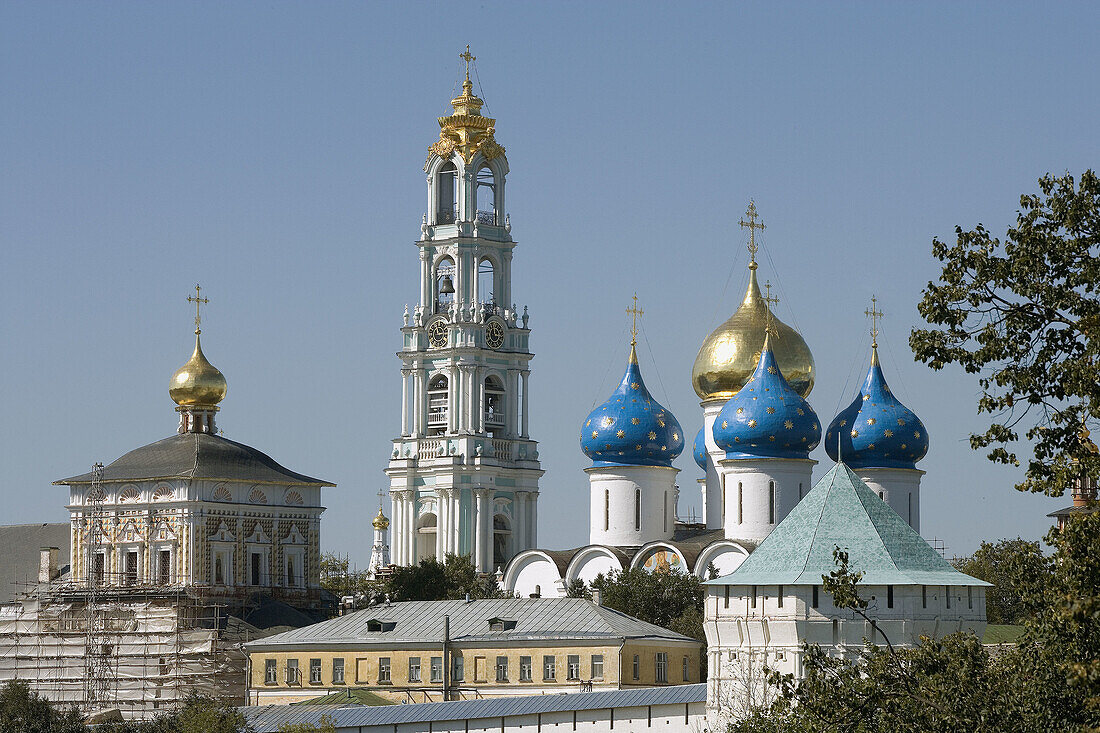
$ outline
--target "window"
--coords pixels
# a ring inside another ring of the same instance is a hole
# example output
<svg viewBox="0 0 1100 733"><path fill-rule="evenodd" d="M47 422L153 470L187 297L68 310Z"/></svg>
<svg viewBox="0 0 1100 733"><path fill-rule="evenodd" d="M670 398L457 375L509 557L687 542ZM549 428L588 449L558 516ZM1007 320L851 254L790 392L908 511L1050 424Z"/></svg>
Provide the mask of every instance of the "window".
<svg viewBox="0 0 1100 733"><path fill-rule="evenodd" d="M345 684L344 673L344 658L334 658L332 662L332 684Z"/></svg>
<svg viewBox="0 0 1100 733"><path fill-rule="evenodd" d="M509 549L511 533L508 521L504 515L496 514L493 519L493 566L505 566L510 556Z"/></svg>
<svg viewBox="0 0 1100 733"><path fill-rule="evenodd" d="M738 482L738 524L743 524L743 486L742 482Z"/></svg>
<svg viewBox="0 0 1100 733"><path fill-rule="evenodd" d="M592 655L591 660L591 672L590 679L603 679L604 674L603 667L603 654L599 655Z"/></svg>
<svg viewBox="0 0 1100 733"><path fill-rule="evenodd" d="M723 480L721 488L721 521L724 526L726 514L727 494L727 488Z"/></svg>
<svg viewBox="0 0 1100 733"><path fill-rule="evenodd" d="M497 376L491 376L484 382L484 421L485 431L495 437L502 437L506 426L505 392L503 384ZM501 345L501 339L495 342L489 341L487 335L487 344L492 347Z"/></svg>
<svg viewBox="0 0 1100 733"><path fill-rule="evenodd" d="M421 666L420 657L409 657L408 680L410 682L421 682Z"/></svg>
<svg viewBox="0 0 1100 733"><path fill-rule="evenodd" d="M379 660L379 672L378 679L379 683L391 683L391 659L388 657L381 657Z"/></svg>
<svg viewBox="0 0 1100 733"><path fill-rule="evenodd" d="M507 672L508 674L508 658L505 656L496 656L496 682L508 682Z"/></svg>
<svg viewBox="0 0 1100 733"><path fill-rule="evenodd" d="M724 588L724 593L723 608L729 608L730 592L730 585L725 585Z"/></svg>
<svg viewBox="0 0 1100 733"><path fill-rule="evenodd" d="M783 586L777 586L777 599L778 607L782 609L784 601L783 596Z"/></svg>
<svg viewBox="0 0 1100 733"><path fill-rule="evenodd" d="M893 608L894 604L894 590L893 585L887 585L887 608Z"/></svg>
<svg viewBox="0 0 1100 733"><path fill-rule="evenodd" d="M635 495L634 520L635 530L640 530L640 502L641 500L640 489L635 489Z"/></svg>
<svg viewBox="0 0 1100 733"><path fill-rule="evenodd" d="M609 490L605 489L604 496L604 529L606 532L609 528Z"/></svg>
<svg viewBox="0 0 1100 733"><path fill-rule="evenodd" d="M223 556L221 552L214 552L214 583L218 585L224 585L226 580L225 575L225 570Z"/></svg>
<svg viewBox="0 0 1100 733"><path fill-rule="evenodd" d="M443 680L443 662L442 657L430 657L430 682L435 683L441 683Z"/></svg>
<svg viewBox="0 0 1100 733"><path fill-rule="evenodd" d="M294 551L293 553L288 552L285 563L286 569L286 583L287 587L298 588L303 586L303 559L300 551Z"/></svg>
<svg viewBox="0 0 1100 733"><path fill-rule="evenodd" d="M682 656L682 680L685 682L690 682L690 665L689 656Z"/></svg>
<svg viewBox="0 0 1100 733"><path fill-rule="evenodd" d="M912 528L912 495L911 491L908 495L907 520L907 522Z"/></svg>
<svg viewBox="0 0 1100 733"><path fill-rule="evenodd" d="M799 492L798 497L799 495L799 500L800 502L803 497L803 484L801 481L799 484Z"/></svg>
<svg viewBox="0 0 1100 733"><path fill-rule="evenodd" d="M751 586L751 608L756 608L757 604L757 586Z"/></svg>
<svg viewBox="0 0 1100 733"><path fill-rule="evenodd" d="M579 655L568 655L567 660L567 680L580 680L579 659Z"/></svg>
<svg viewBox="0 0 1100 733"><path fill-rule="evenodd" d="M663 513L663 529L666 533L668 530L668 491L664 492Z"/></svg>
<svg viewBox="0 0 1100 733"><path fill-rule="evenodd" d="M633 655L632 670L632 676L633 680L640 680L640 658L638 654Z"/></svg>
<svg viewBox="0 0 1100 733"><path fill-rule="evenodd" d="M299 680L299 676L298 659L288 659L286 667L286 684L296 684Z"/></svg>
<svg viewBox="0 0 1100 733"><path fill-rule="evenodd" d="M265 684L277 684L277 660L269 658L265 660Z"/></svg>
<svg viewBox="0 0 1100 733"><path fill-rule="evenodd" d="M456 222L458 207L458 199L457 192L458 184L457 169L454 163L449 162L441 167L437 177L437 213L436 224L449 224Z"/></svg>
<svg viewBox="0 0 1100 733"><path fill-rule="evenodd" d="M555 681L556 677L556 658L551 655L545 655L543 661L544 670L543 675L543 681Z"/></svg>
<svg viewBox="0 0 1100 733"><path fill-rule="evenodd" d="M97 552L93 557L92 566L92 583L95 585L101 585L104 583L105 571L105 554Z"/></svg>
<svg viewBox="0 0 1100 733"><path fill-rule="evenodd" d="M312 658L310 661L310 684L319 684L322 680L322 674L321 672L322 660L318 658Z"/></svg>
<svg viewBox="0 0 1100 733"><path fill-rule="evenodd" d="M532 682L532 658L529 656L520 656L520 667L519 680L522 682Z"/></svg>
<svg viewBox="0 0 1100 733"><path fill-rule="evenodd" d="M967 587L968 605L968 609L973 609L973 596L972 592L973 588L970 586Z"/></svg>
<svg viewBox="0 0 1100 733"><path fill-rule="evenodd" d="M927 587L922 585L922 608L927 608Z"/></svg>
<svg viewBox="0 0 1100 733"><path fill-rule="evenodd" d="M252 552L250 558L250 584L254 586L258 586L262 584L262 554L258 552Z"/></svg>
<svg viewBox="0 0 1100 733"><path fill-rule="evenodd" d="M476 176L476 199L477 221L482 224L497 224L496 217L495 192L495 177L490 167L486 166L478 170Z"/></svg>
<svg viewBox="0 0 1100 733"><path fill-rule="evenodd" d="M665 651L656 653L655 666L655 681L658 683L668 683L668 655Z"/></svg>
<svg viewBox="0 0 1100 733"><path fill-rule="evenodd" d="M442 435L447 431L448 421L449 385L446 375L438 375L431 379L428 388L428 435Z"/></svg>
<svg viewBox="0 0 1100 733"><path fill-rule="evenodd" d="M812 588L812 608L819 608L819 586L815 585Z"/></svg>
<svg viewBox="0 0 1100 733"><path fill-rule="evenodd" d="M460 656L454 656L452 659L452 681L456 682L460 682L464 680L464 659Z"/></svg>
<svg viewBox="0 0 1100 733"><path fill-rule="evenodd" d="M946 585L944 589L945 591L945 598L946 608L949 609L951 608L951 602L950 587Z"/></svg>
<svg viewBox="0 0 1100 733"><path fill-rule="evenodd" d="M769 481L769 524L775 524L775 481Z"/></svg>
<svg viewBox="0 0 1100 733"><path fill-rule="evenodd" d="M168 585L171 581L171 550L163 549L158 552L157 582L161 585Z"/></svg>
<svg viewBox="0 0 1100 733"><path fill-rule="evenodd" d="M138 555L137 551L127 551L125 555L125 584L129 586L137 584L138 560Z"/></svg>

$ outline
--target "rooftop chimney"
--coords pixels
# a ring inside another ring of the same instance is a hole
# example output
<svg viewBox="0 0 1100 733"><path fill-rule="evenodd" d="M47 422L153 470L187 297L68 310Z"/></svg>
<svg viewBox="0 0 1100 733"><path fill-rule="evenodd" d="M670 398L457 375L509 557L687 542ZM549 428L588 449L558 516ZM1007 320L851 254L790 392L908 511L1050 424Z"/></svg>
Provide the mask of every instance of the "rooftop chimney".
<svg viewBox="0 0 1100 733"><path fill-rule="evenodd" d="M49 583L59 576L58 565L59 548L55 547L42 547L40 550L40 564L38 581L41 583Z"/></svg>

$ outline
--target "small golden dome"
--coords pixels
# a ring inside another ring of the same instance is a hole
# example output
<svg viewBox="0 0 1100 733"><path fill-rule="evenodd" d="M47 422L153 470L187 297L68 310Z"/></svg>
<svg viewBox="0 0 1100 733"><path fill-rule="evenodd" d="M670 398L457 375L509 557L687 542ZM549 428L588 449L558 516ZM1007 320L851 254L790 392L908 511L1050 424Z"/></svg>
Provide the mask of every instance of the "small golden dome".
<svg viewBox="0 0 1100 733"><path fill-rule="evenodd" d="M372 522L373 527L378 530L385 530L389 525L389 520L384 516L382 508L381 506L377 515Z"/></svg>
<svg viewBox="0 0 1100 733"><path fill-rule="evenodd" d="M702 400L727 400L735 395L752 375L759 360L767 326L768 306L761 294L756 275L756 265L754 260L750 265L750 281L742 303L734 314L711 333L702 344L695 361L692 372L693 387ZM772 349L780 370L791 388L805 399L813 388L815 371L813 357L801 335L772 315L771 324L779 338L772 340Z"/></svg>
<svg viewBox="0 0 1100 733"><path fill-rule="evenodd" d="M222 373L207 360L201 349L199 332L196 332L196 340L194 352L188 362L175 372L171 380L169 391L171 399L180 406L196 406L213 407L222 401L227 393L227 382Z"/></svg>

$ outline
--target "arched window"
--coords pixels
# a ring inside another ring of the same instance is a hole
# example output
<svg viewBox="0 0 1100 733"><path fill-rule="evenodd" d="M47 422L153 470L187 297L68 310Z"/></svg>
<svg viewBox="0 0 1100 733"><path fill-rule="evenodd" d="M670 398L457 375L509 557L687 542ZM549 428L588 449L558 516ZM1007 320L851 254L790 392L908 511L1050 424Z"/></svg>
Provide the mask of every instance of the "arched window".
<svg viewBox="0 0 1100 733"><path fill-rule="evenodd" d="M641 506L640 507L641 499L641 494L640 489L635 489L635 498L634 517L635 531L640 530Z"/></svg>
<svg viewBox="0 0 1100 733"><path fill-rule="evenodd" d="M458 208L458 178L456 166L451 161L441 167L437 175L436 184L437 197L436 224L448 224L453 223L457 220Z"/></svg>
<svg viewBox="0 0 1100 733"><path fill-rule="evenodd" d="M775 481L769 481L769 524L775 524Z"/></svg>
<svg viewBox="0 0 1100 733"><path fill-rule="evenodd" d="M503 567L510 558L511 531L509 525L507 517L501 514L495 514L493 520L493 564L497 567Z"/></svg>
<svg viewBox="0 0 1100 733"><path fill-rule="evenodd" d="M437 312L454 302L456 284L455 275L456 271L454 261L449 257L444 257L436 264L435 279L435 288L436 308Z"/></svg>
<svg viewBox="0 0 1100 733"><path fill-rule="evenodd" d="M437 524L437 516L433 513L425 513L419 519L417 525L416 554L418 562L435 556Z"/></svg>
<svg viewBox="0 0 1100 733"><path fill-rule="evenodd" d="M483 224L497 224L496 211L496 186L494 172L486 165L478 170L476 180L476 198L477 222Z"/></svg>
<svg viewBox="0 0 1100 733"><path fill-rule="evenodd" d="M503 436L505 428L505 394L503 384L497 376L490 376L484 382L484 421L485 431L494 437Z"/></svg>
<svg viewBox="0 0 1100 733"><path fill-rule="evenodd" d="M480 302L492 305L496 305L494 267L493 262L488 258L482 258L478 264L478 298Z"/></svg>
<svg viewBox="0 0 1100 733"><path fill-rule="evenodd" d="M435 375L428 384L428 435L442 435L447 432L448 424L449 385L447 377L443 375Z"/></svg>

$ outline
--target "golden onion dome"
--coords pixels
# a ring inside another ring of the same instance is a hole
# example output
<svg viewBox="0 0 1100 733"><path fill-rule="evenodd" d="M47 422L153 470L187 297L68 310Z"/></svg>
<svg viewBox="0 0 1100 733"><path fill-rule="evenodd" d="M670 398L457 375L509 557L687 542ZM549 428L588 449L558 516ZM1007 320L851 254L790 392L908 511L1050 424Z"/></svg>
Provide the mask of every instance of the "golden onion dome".
<svg viewBox="0 0 1100 733"><path fill-rule="evenodd" d="M198 406L213 407L222 401L227 393L227 382L222 373L208 361L201 349L200 332L196 330L196 341L194 351L189 361L177 370L171 379L169 391L171 399L180 406Z"/></svg>
<svg viewBox="0 0 1100 733"><path fill-rule="evenodd" d="M378 513L375 517L372 522L373 527L377 530L385 530L389 525L389 520L384 516L382 508L381 506Z"/></svg>
<svg viewBox="0 0 1100 733"><path fill-rule="evenodd" d="M735 395L752 375L759 360L766 330L769 311L768 304L761 294L756 275L756 264L753 260L749 265L750 275L748 288L739 309L708 336L700 348L692 370L693 387L702 400L727 400ZM772 326L778 338L772 340L772 349L780 370L791 388L805 399L811 391L814 383L815 371L813 358L808 346L799 333L771 315Z"/></svg>

